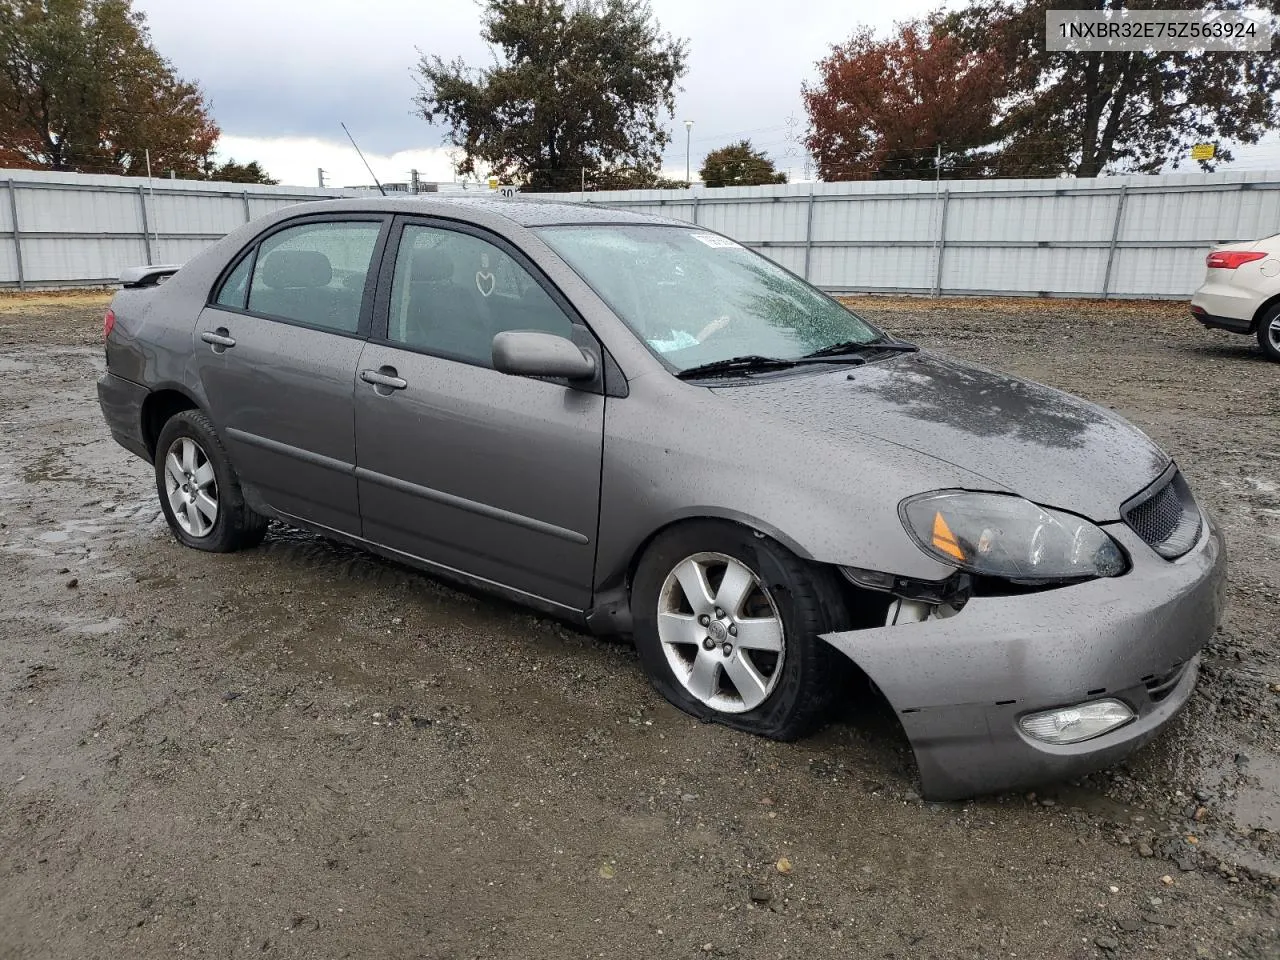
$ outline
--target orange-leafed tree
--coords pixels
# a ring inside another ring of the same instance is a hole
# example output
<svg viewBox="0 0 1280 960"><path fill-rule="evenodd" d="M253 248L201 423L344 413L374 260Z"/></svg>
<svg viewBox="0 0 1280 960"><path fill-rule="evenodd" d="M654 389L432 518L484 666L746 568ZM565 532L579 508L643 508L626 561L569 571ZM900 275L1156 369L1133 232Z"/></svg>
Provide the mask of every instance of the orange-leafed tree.
<svg viewBox="0 0 1280 960"><path fill-rule="evenodd" d="M0 0L0 166L96 173L145 174L145 155L149 151L153 170L198 178L219 134L199 86L177 76L169 62L154 49L143 15L132 10L130 0Z"/></svg>
<svg viewBox="0 0 1280 960"><path fill-rule="evenodd" d="M1006 79L996 52L969 49L941 29L936 19L899 24L894 35L881 40L869 29L858 30L848 41L833 46L829 55L817 63L818 82L802 86L802 94L811 125L805 142L817 163L820 178L827 181L894 178L931 178L937 174L939 145L943 177L981 176L987 169L985 146L997 140L998 105L1006 91Z"/></svg>

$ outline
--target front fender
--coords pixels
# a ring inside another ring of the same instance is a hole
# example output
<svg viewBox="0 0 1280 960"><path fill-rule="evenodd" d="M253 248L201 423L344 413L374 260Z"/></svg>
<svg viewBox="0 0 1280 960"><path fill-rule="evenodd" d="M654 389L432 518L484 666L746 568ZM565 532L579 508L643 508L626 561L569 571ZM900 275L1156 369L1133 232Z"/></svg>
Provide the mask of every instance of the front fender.
<svg viewBox="0 0 1280 960"><path fill-rule="evenodd" d="M630 397L607 401L596 587L619 581L647 539L671 523L695 517L721 518L740 523L773 537L797 555L813 561L873 569L922 580L942 580L955 571L924 552L907 535L898 516L897 505L905 495L946 488L992 489L992 483L953 465L870 436L852 446L824 443L765 422L743 421L709 391L675 381L674 396L656 377L632 380Z"/></svg>

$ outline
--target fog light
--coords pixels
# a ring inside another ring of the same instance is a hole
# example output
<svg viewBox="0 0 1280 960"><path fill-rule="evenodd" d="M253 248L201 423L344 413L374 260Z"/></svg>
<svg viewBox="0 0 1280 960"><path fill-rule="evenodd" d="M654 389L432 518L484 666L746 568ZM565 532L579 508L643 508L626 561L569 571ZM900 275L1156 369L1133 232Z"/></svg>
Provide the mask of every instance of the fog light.
<svg viewBox="0 0 1280 960"><path fill-rule="evenodd" d="M1034 738L1048 743L1063 744L1077 743L1102 735L1133 720L1136 715L1125 703L1111 699L1105 699L1028 715L1019 720L1023 732Z"/></svg>

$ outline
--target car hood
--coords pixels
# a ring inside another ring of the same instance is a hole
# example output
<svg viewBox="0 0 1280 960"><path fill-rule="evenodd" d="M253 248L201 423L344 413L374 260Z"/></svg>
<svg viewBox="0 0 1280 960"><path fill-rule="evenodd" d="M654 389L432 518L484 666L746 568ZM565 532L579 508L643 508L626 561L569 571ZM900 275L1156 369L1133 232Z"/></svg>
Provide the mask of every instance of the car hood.
<svg viewBox="0 0 1280 960"><path fill-rule="evenodd" d="M1155 479L1168 465L1169 457L1142 432L1108 410L1052 388L922 351L814 375L794 375L714 388L717 396L745 410L755 419L814 434L848 449L864 437L874 437L953 465L990 482L988 489L1010 491L1038 503L1074 512L1102 523L1118 519L1120 505ZM971 486L971 477L957 477L957 485Z"/></svg>

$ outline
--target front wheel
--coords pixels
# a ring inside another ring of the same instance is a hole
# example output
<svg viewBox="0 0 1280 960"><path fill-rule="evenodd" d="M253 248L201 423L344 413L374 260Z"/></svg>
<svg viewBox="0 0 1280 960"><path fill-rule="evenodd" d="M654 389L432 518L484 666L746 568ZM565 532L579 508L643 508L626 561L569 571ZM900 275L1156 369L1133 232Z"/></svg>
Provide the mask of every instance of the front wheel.
<svg viewBox="0 0 1280 960"><path fill-rule="evenodd" d="M157 490L163 512L176 539L185 546L211 552L230 552L262 542L268 522L245 503L238 479L226 450L207 416L199 410L187 410L174 415L162 429L156 445L155 468Z"/></svg>
<svg viewBox="0 0 1280 960"><path fill-rule="evenodd" d="M1259 321L1257 331L1258 342L1265 355L1273 361L1280 362L1280 304L1268 310Z"/></svg>
<svg viewBox="0 0 1280 960"><path fill-rule="evenodd" d="M809 732L824 718L837 690L836 680L844 675L839 654L818 637L842 624L842 601L829 572L805 563L770 538L736 525L715 521L700 521L679 526L659 536L646 550L634 580L631 600L637 650L653 686L676 706L693 715L773 739L790 740Z"/></svg>

